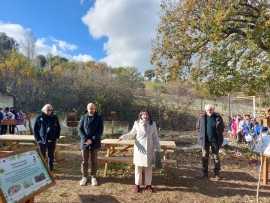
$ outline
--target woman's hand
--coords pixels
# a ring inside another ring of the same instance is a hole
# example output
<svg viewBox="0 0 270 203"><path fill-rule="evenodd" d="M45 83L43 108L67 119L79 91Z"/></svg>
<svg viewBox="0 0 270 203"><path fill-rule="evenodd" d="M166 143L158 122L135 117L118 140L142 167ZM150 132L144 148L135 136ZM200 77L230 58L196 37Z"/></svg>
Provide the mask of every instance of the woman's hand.
<svg viewBox="0 0 270 203"><path fill-rule="evenodd" d="M118 140L118 142L123 140L123 138L119 137Z"/></svg>

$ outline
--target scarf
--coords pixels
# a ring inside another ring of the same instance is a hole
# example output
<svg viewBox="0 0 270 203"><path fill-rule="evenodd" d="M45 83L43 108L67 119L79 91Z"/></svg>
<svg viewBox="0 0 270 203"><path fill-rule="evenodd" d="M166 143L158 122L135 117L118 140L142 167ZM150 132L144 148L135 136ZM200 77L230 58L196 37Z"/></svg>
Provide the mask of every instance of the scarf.
<svg viewBox="0 0 270 203"><path fill-rule="evenodd" d="M140 121L139 122L145 132L146 132L147 129L149 125L149 119L148 121L144 121L140 119Z"/></svg>

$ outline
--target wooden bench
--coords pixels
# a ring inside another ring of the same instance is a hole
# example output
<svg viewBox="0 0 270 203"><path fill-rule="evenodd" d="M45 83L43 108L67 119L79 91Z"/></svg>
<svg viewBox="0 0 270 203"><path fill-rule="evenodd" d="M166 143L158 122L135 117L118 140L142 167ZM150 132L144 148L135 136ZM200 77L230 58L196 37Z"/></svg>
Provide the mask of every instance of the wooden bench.
<svg viewBox="0 0 270 203"><path fill-rule="evenodd" d="M64 150L66 147L70 146L70 144L66 144L58 143L56 144L55 153L55 160L60 161L61 159L59 157L59 152ZM22 142L17 145L24 146L32 146L37 145L36 143L28 142Z"/></svg>
<svg viewBox="0 0 270 203"><path fill-rule="evenodd" d="M116 157L99 156L98 159L101 163L118 162L132 163L133 161L133 157L120 157L114 156ZM161 158L161 163L162 163L165 165L164 170L168 164L177 164L177 161L176 160L162 159ZM107 175L107 169L105 168L103 177L106 177ZM165 170L164 171L164 176L165 174Z"/></svg>
<svg viewBox="0 0 270 203"><path fill-rule="evenodd" d="M175 150L173 149L166 149L166 150L165 154L163 150L161 150L161 153L163 153L163 159L169 159L169 154L171 154L175 152ZM127 148L120 146L122 147L115 147L114 149L121 152L126 151L132 152L133 151L133 147L128 148L126 149Z"/></svg>

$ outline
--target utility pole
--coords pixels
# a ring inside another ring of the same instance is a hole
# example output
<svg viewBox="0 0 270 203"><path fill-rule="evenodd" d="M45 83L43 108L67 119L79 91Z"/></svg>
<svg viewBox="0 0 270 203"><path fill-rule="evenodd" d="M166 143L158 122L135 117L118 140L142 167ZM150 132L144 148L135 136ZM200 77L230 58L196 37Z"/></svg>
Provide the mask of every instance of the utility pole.
<svg viewBox="0 0 270 203"><path fill-rule="evenodd" d="M228 113L230 117L232 117L231 106L231 101L230 94L228 94Z"/></svg>

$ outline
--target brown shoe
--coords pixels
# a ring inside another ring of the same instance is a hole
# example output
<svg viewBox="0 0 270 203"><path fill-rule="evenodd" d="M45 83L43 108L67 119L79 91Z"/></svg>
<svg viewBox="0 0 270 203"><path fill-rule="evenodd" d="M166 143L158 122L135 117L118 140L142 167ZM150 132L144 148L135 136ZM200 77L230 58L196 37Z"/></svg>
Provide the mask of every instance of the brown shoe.
<svg viewBox="0 0 270 203"><path fill-rule="evenodd" d="M140 193L141 191L140 186L139 185L135 185L135 193Z"/></svg>

